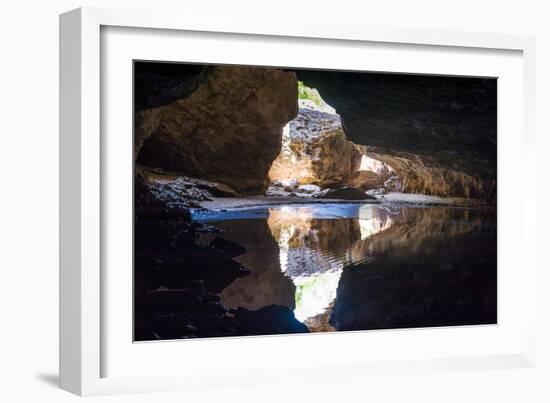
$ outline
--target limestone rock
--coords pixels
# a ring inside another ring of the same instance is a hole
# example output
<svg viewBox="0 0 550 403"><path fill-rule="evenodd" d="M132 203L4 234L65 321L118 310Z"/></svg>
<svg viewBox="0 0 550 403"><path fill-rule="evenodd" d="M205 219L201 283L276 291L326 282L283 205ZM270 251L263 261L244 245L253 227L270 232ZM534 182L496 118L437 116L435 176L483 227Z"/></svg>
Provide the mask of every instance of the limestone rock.
<svg viewBox="0 0 550 403"><path fill-rule="evenodd" d="M197 202L212 200L213 197L236 197L237 193L227 186L220 183L182 176L172 173L167 173L161 170L153 170L138 166L136 170L137 176L141 179L140 185L147 188L147 190L156 200L160 202L167 208L175 211L200 206Z"/></svg>
<svg viewBox="0 0 550 403"><path fill-rule="evenodd" d="M369 147L369 155L390 165L399 179L399 184L391 183L392 177L385 180L384 186L388 192L397 191L445 197L462 197L474 199L494 200L496 196L496 179L492 179L480 174L467 174L457 161L457 166L453 165L448 166L432 155L407 153L394 151L388 152L384 149Z"/></svg>
<svg viewBox="0 0 550 403"><path fill-rule="evenodd" d="M444 196L450 194L454 196L495 200L496 194L497 89L496 80L477 78L401 75L397 74L368 74L332 71L298 70L296 75L305 85L317 88L325 101L335 108L342 119L348 139L358 144L377 148L380 154L387 158L391 166L400 171L406 191Z"/></svg>
<svg viewBox="0 0 550 403"><path fill-rule="evenodd" d="M136 134L135 153L140 164L174 171L180 174L226 184L240 193L262 193L267 187L267 174L280 149L283 126L295 117L297 112L297 84L295 74L274 68L215 67L202 84L186 98L177 100L154 111L139 112L136 124Z"/></svg>
<svg viewBox="0 0 550 403"><path fill-rule="evenodd" d="M295 180L298 184L315 184L325 188L333 185L342 183L349 179L359 167L361 155L352 142L347 141L339 115L308 108L300 108L298 115L289 125L287 137L283 136L283 146L280 154L274 162L269 174L271 181L289 182Z"/></svg>

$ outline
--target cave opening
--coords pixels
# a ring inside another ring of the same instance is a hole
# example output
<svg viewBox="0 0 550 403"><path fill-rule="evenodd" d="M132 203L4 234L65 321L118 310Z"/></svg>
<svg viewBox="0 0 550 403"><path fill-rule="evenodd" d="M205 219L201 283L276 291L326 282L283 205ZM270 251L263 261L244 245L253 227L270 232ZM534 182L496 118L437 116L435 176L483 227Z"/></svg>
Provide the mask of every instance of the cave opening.
<svg viewBox="0 0 550 403"><path fill-rule="evenodd" d="M496 209L490 204L496 196L496 80L340 71L304 70L273 67L177 65L159 67L157 63L137 62L135 75L134 166L134 257L135 335L137 341L203 337L217 337L490 323L496 322Z"/></svg>
<svg viewBox="0 0 550 403"><path fill-rule="evenodd" d="M283 127L280 152L273 162L268 173L269 185L265 195L273 196L308 197L314 196L320 197L334 190L345 188L353 188L368 195L379 195L391 191L401 191L401 182L397 173L389 164L368 155L367 147L356 144L347 138L342 120L335 108L327 103L316 88L309 87L301 81L297 81L298 91L298 115Z"/></svg>

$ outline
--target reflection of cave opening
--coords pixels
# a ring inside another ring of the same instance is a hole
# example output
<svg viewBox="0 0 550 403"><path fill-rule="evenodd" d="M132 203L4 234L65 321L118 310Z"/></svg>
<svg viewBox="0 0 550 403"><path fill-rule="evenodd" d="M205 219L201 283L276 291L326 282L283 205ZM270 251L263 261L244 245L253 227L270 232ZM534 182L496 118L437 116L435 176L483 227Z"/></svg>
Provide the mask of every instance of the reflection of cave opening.
<svg viewBox="0 0 550 403"><path fill-rule="evenodd" d="M270 185L266 194L278 196L321 196L332 188L351 187L374 195L390 191L401 191L401 183L396 172L390 165L367 154L366 146L357 145L347 139L340 116L335 109L324 101L317 89L308 87L298 80L298 116L283 127L280 153L273 162L269 172Z"/></svg>
<svg viewBox="0 0 550 403"><path fill-rule="evenodd" d="M319 331L332 331L327 321L336 298L339 281L345 266L363 260L368 250L368 238L391 227L394 222L390 213L385 209L370 205L359 205L355 207L339 207L315 207L287 206L269 209L268 225L279 247L279 262L281 272L295 284L295 301L294 316L309 327L314 327ZM341 243L341 248L335 245Z"/></svg>

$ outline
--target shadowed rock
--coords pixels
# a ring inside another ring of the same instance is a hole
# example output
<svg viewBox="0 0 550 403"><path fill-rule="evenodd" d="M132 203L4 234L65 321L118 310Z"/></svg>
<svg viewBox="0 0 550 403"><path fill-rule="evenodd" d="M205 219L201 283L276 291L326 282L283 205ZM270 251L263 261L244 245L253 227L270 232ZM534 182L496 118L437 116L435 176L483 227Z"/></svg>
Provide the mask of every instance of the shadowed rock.
<svg viewBox="0 0 550 403"><path fill-rule="evenodd" d="M281 147L281 137L283 126L295 117L297 112L297 84L295 74L274 68L217 67L211 70L205 80L187 97L159 107L157 111L147 110L138 112L136 119L136 132L135 153L138 162L144 165L161 168L192 177L223 183L242 193L262 193L267 187L267 174Z"/></svg>
<svg viewBox="0 0 550 403"><path fill-rule="evenodd" d="M363 191L359 189L350 187L342 187L337 189L331 190L320 196L318 198L329 199L356 200L376 200L376 198L367 194Z"/></svg>

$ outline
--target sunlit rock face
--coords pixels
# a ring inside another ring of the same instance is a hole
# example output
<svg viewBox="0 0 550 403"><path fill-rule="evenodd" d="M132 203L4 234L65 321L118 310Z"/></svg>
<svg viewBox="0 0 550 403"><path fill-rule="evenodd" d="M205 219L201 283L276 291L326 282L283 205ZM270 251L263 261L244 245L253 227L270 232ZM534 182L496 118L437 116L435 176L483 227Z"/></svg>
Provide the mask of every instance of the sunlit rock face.
<svg viewBox="0 0 550 403"><path fill-rule="evenodd" d="M373 157L372 153L369 154L367 146L356 145L356 149L360 152L361 158L359 167L346 182L347 185L364 191L368 194L378 194L390 192L402 192L402 182L397 173L393 167L382 161Z"/></svg>
<svg viewBox="0 0 550 403"><path fill-rule="evenodd" d="M271 168L269 172L270 180L285 183L293 181L298 185L313 184L323 187L329 187L346 182L359 168L361 155L352 142L347 140L342 125L340 117L330 106L323 102L319 106L310 100L299 100L300 108L297 117L289 123L284 132L281 151Z"/></svg>
<svg viewBox="0 0 550 403"><path fill-rule="evenodd" d="M442 166L435 156L398 152L388 154L379 148L369 147L367 154L393 167L395 177L399 179L392 183L387 181L390 177L386 177L384 186L388 192L396 191L446 197L463 197L477 199L493 200L496 196L496 180L487 179L477 174L470 175L459 169Z"/></svg>
<svg viewBox="0 0 550 403"><path fill-rule="evenodd" d="M217 67L209 69L207 74L199 80L193 91L185 93L185 97L157 107L137 111L135 153L140 164L170 170L187 176L220 182L241 193L263 193L268 185L267 174L273 161L280 152L283 127L297 115L297 84L295 74L275 68ZM146 106L156 104L145 100L142 104Z"/></svg>
<svg viewBox="0 0 550 403"><path fill-rule="evenodd" d="M369 146L381 160L394 168L403 181L404 191L443 196L467 197L494 200L496 196L496 80L453 77L422 76L391 74L365 74L306 70L297 72L298 78L309 86L317 88L327 102L337 110L342 119L346 136L356 144Z"/></svg>

